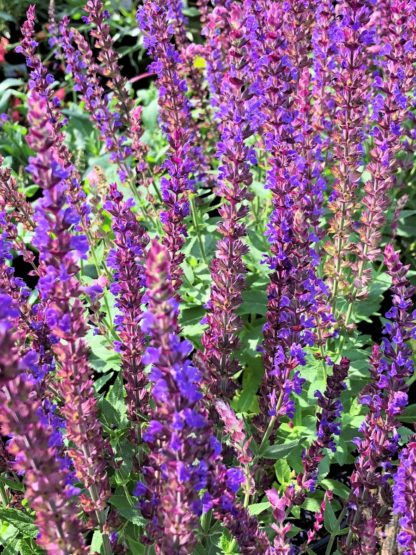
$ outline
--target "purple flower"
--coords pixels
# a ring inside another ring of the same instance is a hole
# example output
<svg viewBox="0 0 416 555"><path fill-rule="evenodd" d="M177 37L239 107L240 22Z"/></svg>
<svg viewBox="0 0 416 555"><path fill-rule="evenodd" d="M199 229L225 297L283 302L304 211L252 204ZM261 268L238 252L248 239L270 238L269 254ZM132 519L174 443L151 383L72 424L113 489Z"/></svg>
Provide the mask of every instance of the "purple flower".
<svg viewBox="0 0 416 555"><path fill-rule="evenodd" d="M47 115L46 100L35 91L29 97L29 112L28 117L30 128L26 140L36 153L31 159L30 170L35 183L43 189L43 197L37 206L36 214L37 226L35 236L40 249L39 260L39 290L42 301L48 300L50 307L47 314L47 319L50 330L59 340L51 346L59 363L57 386L64 401L61 413L65 419L67 437L72 443L69 453L73 460L77 476L87 488L94 487L94 498L86 503L86 510L102 509L110 493L104 456L107 445L102 436L102 428L98 418L98 411L91 378L91 370L88 364L88 350L84 339L87 329L83 314L84 308L80 299L81 287L76 277L78 270L77 261L80 257L79 248L85 252L85 241L75 234L65 205L67 184L65 180L68 173L60 163L59 152L49 138L53 135Z"/></svg>
<svg viewBox="0 0 416 555"><path fill-rule="evenodd" d="M403 450L400 455L400 460L398 468L394 477L393 494L393 512L399 516L399 521L400 531L397 537L398 542L403 551L404 555L411 555L416 549L416 506L414 492L416 476L416 444L413 435L407 446Z"/></svg>
<svg viewBox="0 0 416 555"><path fill-rule="evenodd" d="M35 521L39 529L37 543L48 552L60 553L62 544L73 554L85 555L89 552L82 535L83 526L77 515L77 507L72 495L66 495L65 490L71 474L60 462L53 424L45 417L41 402L24 365L19 352L24 346L26 338L24 333L14 332L6 325L9 318L13 318L12 314L7 315L5 311L0 319L0 386L0 400L2 408L0 415L0 423L3 434L11 437L6 449L14 459L13 470L19 474L24 474L25 496L36 517Z"/></svg>
<svg viewBox="0 0 416 555"><path fill-rule="evenodd" d="M251 90L247 85L250 81L246 73L246 67L250 60L250 50L246 42L251 32L248 24L246 11L240 6L233 4L232 10L226 13L221 8L217 8L218 16L225 19L230 32L227 38L229 49L228 53L230 64L219 88L216 103L216 114L220 130L220 139L217 145L217 155L220 160L218 181L215 194L223 200L219 212L221 219L217 228L222 238L218 241L215 255L210 266L210 270L212 282L207 314L203 319L208 326L202 338L204 351L198 358L200 365L207 369L210 395L231 399L237 387L232 378L240 369L240 365L235 355L239 346L238 334L242 325L241 319L236 313L242 302L242 293L244 292L246 268L242 258L249 251L244 242L246 227L242 220L248 213L248 201L253 197L248 188L252 181L250 167L255 161L252 156L253 149L245 142L255 132L250 127L256 108Z"/></svg>
<svg viewBox="0 0 416 555"><path fill-rule="evenodd" d="M187 234L185 219L189 214L189 195L194 188L191 176L195 169L196 148L191 113L191 105L186 95L187 90L186 83L177 72L182 60L172 40L173 29L170 24L172 13L172 2L163 0L145 0L143 7L138 8L137 19L139 26L145 37L145 45L149 54L154 60L150 68L158 77L157 83L159 94L160 117L162 129L168 141L169 149L164 165L168 175L161 180L161 194L166 208L161 216L165 235L162 243L167 247L171 261L171 274L174 281L175 295L179 295L177 291L181 283L182 270L180 266L185 257L181 251Z"/></svg>
<svg viewBox="0 0 416 555"><path fill-rule="evenodd" d="M387 245L384 254L384 261L388 272L392 279L393 307L389 312L392 321L385 324L382 347L375 344L370 362L371 383L366 386L361 397L361 402L368 406L368 412L360 428L361 437L356 439L358 454L355 464L355 469L351 477L352 493L349 504L356 509L351 511L351 528L358 538L356 542L360 541L363 533L371 544L372 548L376 553L378 543L367 531L382 523L381 509L385 506L380 497L380 491L392 494L387 479L390 474L391 462L398 452L400 437L398 431L400 424L398 417L402 413L407 402L407 380L414 370L411 350L409 342L416 327L415 315L412 311L411 301L414 290L407 278L408 267L402 264L398 254L391 245ZM359 518L355 517L358 512Z"/></svg>
<svg viewBox="0 0 416 555"><path fill-rule="evenodd" d="M143 318L141 307L143 299L145 280L144 269L145 249L149 240L144 228L138 221L132 210L132 203L124 200L116 185L112 183L105 208L113 217L113 230L115 234L115 245L109 254L108 265L115 270L111 291L116 297L116 305L120 312L122 317L117 319L117 331L121 341L120 350L122 356L123 374L126 386L128 415L131 421L136 423L140 421L140 414L144 414L144 408L147 404L148 394L145 387L147 382L144 372L144 365L150 362L148 358L142 358L145 347L144 333L148 332L149 317Z"/></svg>

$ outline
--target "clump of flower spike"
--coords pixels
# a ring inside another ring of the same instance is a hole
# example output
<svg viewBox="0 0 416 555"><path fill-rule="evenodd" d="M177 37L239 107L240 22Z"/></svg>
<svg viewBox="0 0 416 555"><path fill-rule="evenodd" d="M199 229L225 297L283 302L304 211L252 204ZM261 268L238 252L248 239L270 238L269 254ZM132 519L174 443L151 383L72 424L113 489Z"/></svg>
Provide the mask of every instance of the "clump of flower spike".
<svg viewBox="0 0 416 555"><path fill-rule="evenodd" d="M140 414L145 413L148 402L148 398L146 389L147 379L144 374L144 366L142 360L145 344L145 338L139 324L142 313L141 305L143 301L143 297L145 281L144 270L144 252L149 240L144 228L138 220L132 209L135 202L131 199L124 201L122 195L118 190L116 185L112 184L104 207L113 217L113 230L115 234L115 245L109 254L108 265L115 270L114 279L110 289L116 298L116 305L121 313L116 319L117 329L120 340L117 344L117 348L121 353L123 364L123 374L127 395L127 407L130 420L135 423L140 422Z"/></svg>
<svg viewBox="0 0 416 555"><path fill-rule="evenodd" d="M80 220L74 209L66 205L66 180L68 173L62 166L51 142L50 124L45 113L45 100L33 92L29 98L29 121L30 127L27 139L29 145L37 154L29 160L29 169L35 183L43 189L43 198L38 204L35 216L37 225L34 242L39 251L39 270L41 277L37 286L42 300L48 298L49 304L45 316L48 327L60 341L52 346L59 365L57 386L63 400L62 412L67 424L67 436L71 443L68 452L74 463L77 476L90 491L91 499L84 497L84 507L90 511L103 509L110 492L106 471L105 455L106 445L102 435L88 362L88 350L84 339L87 329L83 314L84 308L80 299L80 285L76 276L78 269L77 260L85 255L88 245L85 236L73 234L73 228Z"/></svg>
<svg viewBox="0 0 416 555"><path fill-rule="evenodd" d="M13 322L18 314L9 295L0 294L1 300L0 331L0 399L2 406L0 421L2 433L11 436L7 449L14 460L13 470L24 474L25 496L36 516L36 521L39 531L36 541L50 555L85 555L89 552L82 535L82 526L76 515L77 509L73 496L78 492L71 486L71 474L55 447L53 438L54 432L42 416L43 410L31 377L26 360L21 351L24 347L25 336L13 329Z"/></svg>
<svg viewBox="0 0 416 555"><path fill-rule="evenodd" d="M246 268L242 258L249 250L242 240L246 234L246 227L242 221L248 212L247 202L252 196L249 190L252 179L250 164L255 162L255 150L246 144L246 140L252 135L251 120L254 93L246 82L244 72L239 68L248 55L245 45L250 30L247 25L243 8L237 4L233 4L228 14L230 31L229 71L222 84L220 98L217 109L220 131L220 141L217 148L217 154L220 159L219 178L215 193L224 201L219 210L221 220L217 228L222 237L218 242L215 256L210 266L212 282L210 297L206 305L207 313L202 322L208 325L201 340L204 350L200 359L206 370L210 393L225 398L232 398L235 388L232 378L241 367L235 356L239 343L238 335L242 322L237 312L242 302L242 293L244 289Z"/></svg>
<svg viewBox="0 0 416 555"><path fill-rule="evenodd" d="M414 435L401 453L398 467L394 478L393 493L393 511L399 518L399 532L397 538L400 553L404 555L411 555L416 552L416 503L415 494L416 486L415 482L416 478L416 443Z"/></svg>
<svg viewBox="0 0 416 555"><path fill-rule="evenodd" d="M195 139L191 117L191 105L186 95L187 89L185 80L180 77L178 70L181 60L180 56L172 40L174 33L174 26L171 18L169 2L162 0L147 0L137 13L137 19L140 27L145 36L145 45L149 54L154 60L149 69L158 75L157 83L159 96L161 126L169 145L168 155L163 165L168 175L161 178L161 193L166 209L159 214L165 234L163 242L170 254L172 264L171 273L176 292L180 285L182 270L180 266L185 257L181 251L187 234L185 219L190 213L189 196L194 188L191 175L195 170L195 161L198 157L198 149L195 145Z"/></svg>
<svg viewBox="0 0 416 555"><path fill-rule="evenodd" d="M391 487L389 483L393 470L392 461L397 454L399 447L399 416L408 402L406 379L413 373L412 352L408 341L415 337L416 323L416 314L412 308L412 297L414 290L407 278L408 267L403 265L392 246L388 245L385 250L384 257L388 272L392 279L393 307L385 315L392 320L385 324L382 348L374 346L370 364L371 381L362 394L360 401L367 406L369 411L360 429L362 437L356 439L358 454L355 465L355 470L351 476L352 494L350 499L351 511L351 531L360 538L356 541L350 541L348 547L351 553L362 547L362 553L377 553L379 548L380 527L388 522L390 511L382 510L384 505L383 499L388 499L391 494Z"/></svg>
<svg viewBox="0 0 416 555"><path fill-rule="evenodd" d="M150 335L150 342L143 360L145 364L152 364L149 376L155 407L143 436L144 441L149 445L148 463L143 468L144 482L137 485L136 494L141 497L140 506L143 515L149 519L147 531L149 541L155 540L159 552L187 554L195 543L195 531L202 511L212 509L236 537L243 553L251 553L252 546L267 543L267 538L257 531L256 523L243 508L234 503L235 496L244 478L238 469L226 469L221 461L221 445L212 433L212 426L202 402L202 395L200 390L201 374L188 358L193 348L190 343L179 338L178 308L169 274L170 261L166 248L154 240L149 251L146 269L148 310L142 317L142 330ZM205 488L206 492L201 498L199 494ZM243 548L250 545L250 551Z"/></svg>

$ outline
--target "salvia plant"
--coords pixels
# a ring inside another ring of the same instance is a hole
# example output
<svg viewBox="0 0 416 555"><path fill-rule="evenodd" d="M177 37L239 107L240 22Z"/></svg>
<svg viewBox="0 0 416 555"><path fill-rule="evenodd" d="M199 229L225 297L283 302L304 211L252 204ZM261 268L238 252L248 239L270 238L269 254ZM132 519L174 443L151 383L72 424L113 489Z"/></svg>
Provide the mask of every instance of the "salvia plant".
<svg viewBox="0 0 416 555"><path fill-rule="evenodd" d="M25 60L26 79L6 79L2 85L0 143L0 542L6 554L259 555L309 554L416 555L416 451L413 359L416 336L415 290L411 267L415 132L416 1L410 0L197 0L192 8L180 0L143 0L137 7L135 38L150 61L139 76L127 78L112 23L115 8L99 0L87 0L82 18L60 17L50 2L49 23L41 34L34 5L29 7L15 54ZM21 102L17 115L7 103L14 96Z"/></svg>

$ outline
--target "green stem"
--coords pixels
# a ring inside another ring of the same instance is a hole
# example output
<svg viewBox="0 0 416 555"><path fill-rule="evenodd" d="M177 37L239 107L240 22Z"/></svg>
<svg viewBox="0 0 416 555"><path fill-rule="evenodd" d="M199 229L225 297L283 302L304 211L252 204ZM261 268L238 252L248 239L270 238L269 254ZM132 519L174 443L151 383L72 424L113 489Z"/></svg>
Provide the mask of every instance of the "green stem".
<svg viewBox="0 0 416 555"><path fill-rule="evenodd" d="M2 502L5 506L8 506L9 502L8 495L3 483L0 480L0 495Z"/></svg>
<svg viewBox="0 0 416 555"><path fill-rule="evenodd" d="M260 445L259 449L260 453L262 451L270 436L273 430L275 422L276 422L277 418L277 416L273 416L270 420L267 428Z"/></svg>
<svg viewBox="0 0 416 555"><path fill-rule="evenodd" d="M336 533L331 533L331 535L325 553L325 555L330 555L332 552L333 545L336 538L338 534L338 532ZM341 512L337 520L338 525L337 527L338 531L340 529L340 525L344 516L346 512L346 508L344 507Z"/></svg>
<svg viewBox="0 0 416 555"><path fill-rule="evenodd" d="M191 196L190 201L191 211L193 223L196 232L199 245L202 257L206 265L208 265L208 263L203 243L201 236L198 220L197 219L196 210L193 198Z"/></svg>

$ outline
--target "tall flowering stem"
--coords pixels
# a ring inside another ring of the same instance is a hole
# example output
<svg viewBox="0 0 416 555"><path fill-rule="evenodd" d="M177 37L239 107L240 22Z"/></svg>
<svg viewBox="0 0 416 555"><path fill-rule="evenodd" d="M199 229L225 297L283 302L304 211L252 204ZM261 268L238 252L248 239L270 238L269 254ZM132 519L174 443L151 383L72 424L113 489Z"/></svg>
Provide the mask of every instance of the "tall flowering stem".
<svg viewBox="0 0 416 555"><path fill-rule="evenodd" d="M110 31L110 26L108 22L110 15L104 8L102 0L88 0L84 8L89 16L83 18L86 23L92 23L95 27L89 32L94 39L94 45L98 50L98 59L101 64L100 71L106 78L116 100L116 108L127 135L131 141L131 150L135 160L137 173L141 183L148 189L151 185L152 177L149 165L146 160L147 152L147 147L141 139L143 132L141 125L141 109L135 107L126 87L127 81L122 75L119 63L119 56L115 49ZM81 51L84 47L84 43L80 43Z"/></svg>
<svg viewBox="0 0 416 555"><path fill-rule="evenodd" d="M68 195L71 202L80 217L80 222L79 226L88 239L93 258L96 259L95 249L96 243L94 238L90 231L90 215L91 209L81 184L81 178L75 164L74 159L65 142L64 127L67 121L62 114L60 101L54 93L52 86L55 78L48 71L37 52L38 43L34 40L35 32L35 6L30 6L27 12L27 18L22 28L22 40L16 51L21 52L26 57L26 64L30 72L29 88L44 98L50 130L53 134L53 143L59 158L59 162L68 174L66 178ZM100 265L96 260L97 272L100 273Z"/></svg>
<svg viewBox="0 0 416 555"><path fill-rule="evenodd" d="M77 507L74 498L76 491L71 485L71 473L54 446L53 431L42 416L43 409L33 384L27 364L20 351L24 344L25 339L21 333L13 330L12 323L18 313L9 295L0 294L2 307L0 319L0 395L2 410L0 414L0 423L3 434L12 436L7 448L10 455L14 460L13 469L24 474L25 496L36 515L36 523L39 529L39 534L36 541L50 555L85 555L89 552L82 535L82 526L76 515Z"/></svg>
<svg viewBox="0 0 416 555"><path fill-rule="evenodd" d="M117 134L122 125L120 113L110 110L110 100L100 83L99 76L99 69L94 61L92 52L87 42L78 31L69 27L69 18L63 18L59 28L60 33L59 38L64 57L66 70L73 76L75 83L75 89L80 92L87 109L98 129L107 149L111 154L111 160L119 165L119 178L124 182L129 176L129 169L126 164L126 159L131 153L131 147L127 145L126 138ZM74 44L76 40L78 49ZM134 190L136 196L138 191Z"/></svg>
<svg viewBox="0 0 416 555"><path fill-rule="evenodd" d="M160 214L165 234L163 241L169 252L171 261L171 273L176 292L181 283L182 270L180 265L185 258L181 250L185 243L187 232L185 219L190 213L189 197L194 188L191 175L195 170L195 161L198 157L198 149L195 145L195 139L191 117L191 105L186 95L187 89L185 80L179 75L178 69L182 60L173 42L174 28L169 2L162 0L146 0L143 7L138 9L137 18L140 27L145 36L145 45L149 54L154 60L149 69L158 75L157 85L159 93L160 117L162 128L169 145L168 157L163 165L168 175L161 179L161 190L166 209Z"/></svg>
<svg viewBox="0 0 416 555"><path fill-rule="evenodd" d="M339 419L342 413L341 393L346 389L345 381L348 375L350 363L349 359L343 357L339 364L333 364L332 375L328 377L325 391L323 394L318 391L314 394L320 411L317 416L317 437L312 443L310 447L306 449L302 456L303 472L298 475L297 481L300 491L294 498L294 503L301 504L305 499L308 491L314 491L316 487L318 472L318 466L325 454L325 450L329 449L334 452L336 452L335 437L340 435L341 429Z"/></svg>
<svg viewBox="0 0 416 555"><path fill-rule="evenodd" d="M230 31L230 45L229 58L231 62L228 73L222 82L220 100L218 106L218 115L221 138L217 148L217 154L220 159L219 178L215 193L224 201L219 210L221 220L217 228L222 237L218 242L215 256L210 266L212 283L209 301L206 306L207 312L204 321L208 326L201 339L204 350L201 358L204 365L208 370L211 394L226 398L232 398L236 386L231 378L241 367L235 355L239 345L238 333L241 329L242 323L237 311L242 302L242 293L244 289L246 268L242 258L249 250L242 240L246 234L246 227L242 220L248 213L248 202L252 197L248 187L253 182L249 164L255 162L255 151L245 142L253 133L251 126L251 115L254 94L248 85L241 60L246 60L250 53L246 50L247 34L251 32L246 22L243 7L233 3L231 11L226 14Z"/></svg>
<svg viewBox="0 0 416 555"><path fill-rule="evenodd" d="M4 232L16 251L23 256L24 260L31 265L34 272L38 272L35 265L35 255L26 245L19 235L17 224L22 223L28 231L33 231L35 225L33 219L33 208L22 193L18 191L16 180L12 177L11 170L3 165L3 159L0 155L0 212L2 215L2 226Z"/></svg>
<svg viewBox="0 0 416 555"><path fill-rule="evenodd" d="M108 265L115 270L111 291L116 296L116 305L121 314L117 318L117 329L120 340L116 347L121 351L123 366L123 373L127 395L127 403L129 418L134 423L140 423L140 414L146 411L148 400L146 388L147 380L144 374L144 366L142 359L145 346L145 337L139 325L142 313L142 306L145 281L144 268L145 257L144 252L149 240L144 228L139 222L132 210L133 200L125 201L114 183L112 184L104 208L113 215L113 230L115 234L115 245L109 254Z"/></svg>
<svg viewBox="0 0 416 555"><path fill-rule="evenodd" d="M81 289L76 275L79 269L78 260L87 253L88 245L85 236L72 234L72 227L78 223L79 218L74 210L66 204L66 179L69 173L59 164L59 158L50 139L51 135L50 126L46 115L44 99L33 92L29 98L29 120L30 128L27 140L36 155L30 159L29 169L36 184L43 188L43 197L38 205L35 218L37 225L34 242L40 252L39 269L41 276L38 286L41 299L48 302L46 318L50 330L60 341L54 344L53 349L59 365L57 373L59 391L63 400L62 412L67 424L67 435L70 442L68 453L73 460L77 476L90 492L90 498L83 497L85 510L100 512L104 508L110 492L106 470L105 453L107 446L103 439L88 361L88 349L84 339L87 329L83 314L84 308L80 299Z"/></svg>
<svg viewBox="0 0 416 555"><path fill-rule="evenodd" d="M370 103L371 79L369 73L369 61L368 48L374 44L375 34L371 24L372 2L368 0L353 1L345 0L337 6L338 24L334 30L337 47L334 69L336 78L333 85L335 106L332 133L332 143L334 147L334 161L333 172L335 179L332 192L329 198L329 209L333 213L329 226L331 241L326 243L325 249L328 254L326 269L332 290L332 297L334 305L339 292L344 292L348 286L347 278L351 264L350 258L355 248L351 237L359 199L358 195L360 178L359 168L363 163L363 150L364 130L368 120L368 107Z"/></svg>
<svg viewBox="0 0 416 555"><path fill-rule="evenodd" d="M332 0L322 0L316 8L311 40L313 52L313 66L314 74L312 84L312 94L314 101L312 109L312 125L317 132L330 133L332 125L331 116L333 111L334 103L330 89L334 79L334 57L337 51L336 44L334 40L334 30L336 26L335 19L334 6ZM328 151L328 141L326 141L326 147L325 155Z"/></svg>
<svg viewBox="0 0 416 555"><path fill-rule="evenodd" d="M415 6L409 2L389 2L385 5L386 13L381 21L387 23L389 32L387 36L383 36L378 46L381 69L380 74L376 76L374 81L375 95L373 102L373 114L374 126L372 131L373 145L369 152L370 162L367 167L372 177L365 183L363 202L365 209L361 212L357 261L353 266L355 278L352 298L365 294L367 286L371 279L372 271L371 263L379 256L382 231L391 202L389 195L395 185L395 173L398 167L397 154L401 148L404 125L408 119L411 106L409 95L413 90L416 76L414 66L416 58L415 38L411 33L410 21L416 18Z"/></svg>
<svg viewBox="0 0 416 555"><path fill-rule="evenodd" d="M71 73L75 82L75 90L81 93L81 96L90 115L98 130L112 161L118 166L118 175L121 182L127 182L130 189L137 203L145 218L155 223L151 214L139 194L136 185L136 180L133 171L127 162L128 157L135 153L138 172L144 170L146 166L143 159L142 144L140 138L142 133L140 119L141 113L140 109L131 110L131 144L127 142L127 137L119 132L123 125L121 113L117 110L112 110L110 95L106 94L100 82L99 73L99 68L94 61L94 56L88 43L85 39L76 29L70 28L68 18L64 16L59 27L59 42L63 52L66 70ZM144 184L149 185L145 178Z"/></svg>
<svg viewBox="0 0 416 555"><path fill-rule="evenodd" d="M201 374L188 359L192 347L190 343L179 338L178 304L174 297L174 291L170 277L170 261L167 249L154 240L149 251L146 269L148 311L143 315L142 330L150 335L150 343L142 362L153 365L149 376L152 387L152 395L155 405L149 424L142 437L150 449L148 465L143 469L146 484L137 492L143 494L141 509L144 515L150 519L147 532L155 541L158 553L176 553L185 555L191 551L196 541L195 532L202 507L198 492L207 485L209 458L216 458L220 447L214 437L209 437L209 428L205 412L201 405L202 395L199 388Z"/></svg>
<svg viewBox="0 0 416 555"><path fill-rule="evenodd" d="M392 246L388 245L385 250L384 259L388 272L392 279L393 306L386 315L391 321L385 324L382 348L375 346L370 361L371 383L364 389L360 402L368 407L368 412L360 430L363 436L356 439L358 454L355 465L355 470L351 476L352 494L350 501L351 509L351 533L347 542L348 552L369 553L377 553L379 548L380 529L388 520L390 511L382 511L384 504L382 500L392 494L389 481L393 472L392 461L398 452L400 436L398 431L400 415L408 403L407 378L412 375L414 368L409 340L415 337L416 323L412 302L414 291L407 278L408 267L403 265ZM355 533L359 539L353 540Z"/></svg>

